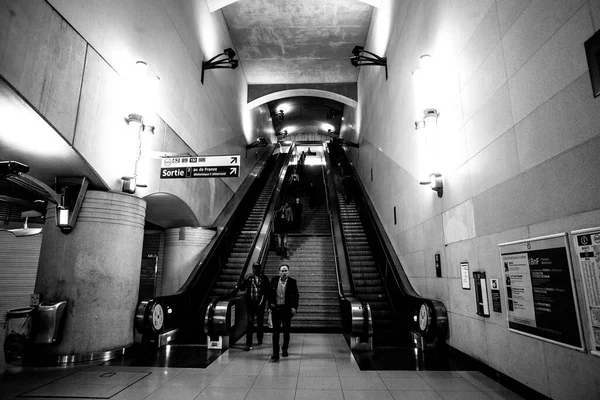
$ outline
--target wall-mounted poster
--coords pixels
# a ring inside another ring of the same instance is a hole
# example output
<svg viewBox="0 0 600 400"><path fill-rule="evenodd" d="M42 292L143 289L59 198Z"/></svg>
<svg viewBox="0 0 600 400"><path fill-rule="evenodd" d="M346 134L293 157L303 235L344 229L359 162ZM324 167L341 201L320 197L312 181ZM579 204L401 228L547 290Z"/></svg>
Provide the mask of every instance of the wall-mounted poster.
<svg viewBox="0 0 600 400"><path fill-rule="evenodd" d="M580 317L575 293L573 276L566 233L553 235L500 244L501 264L507 296L507 316L509 330L582 351L584 350Z"/></svg>
<svg viewBox="0 0 600 400"><path fill-rule="evenodd" d="M462 262L460 263L461 273L461 281L462 289L469 290L470 290L470 281L469 270L469 266L468 262Z"/></svg>
<svg viewBox="0 0 600 400"><path fill-rule="evenodd" d="M592 347L591 353L600 357L600 227L596 228L581 230L572 232L575 249L582 281L582 285L585 293L586 307L588 314L588 320L590 328L590 335Z"/></svg>

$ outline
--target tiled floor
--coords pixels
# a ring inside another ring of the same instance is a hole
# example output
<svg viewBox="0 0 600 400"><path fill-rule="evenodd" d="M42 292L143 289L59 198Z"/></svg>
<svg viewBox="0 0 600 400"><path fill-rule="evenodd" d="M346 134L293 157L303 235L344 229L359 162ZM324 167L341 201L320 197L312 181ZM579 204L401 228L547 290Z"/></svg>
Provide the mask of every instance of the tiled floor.
<svg viewBox="0 0 600 400"><path fill-rule="evenodd" d="M67 368L35 369L7 372L0 376L0 399L50 398L87 399L135 399L164 400L195 399L258 400L385 400L449 400L518 399L522 398L479 372L465 371L360 371L342 335L338 334L292 334L290 356L275 363L270 361L270 335L265 336L265 345L246 352L237 345L227 351L207 368L157 368L92 365Z"/></svg>

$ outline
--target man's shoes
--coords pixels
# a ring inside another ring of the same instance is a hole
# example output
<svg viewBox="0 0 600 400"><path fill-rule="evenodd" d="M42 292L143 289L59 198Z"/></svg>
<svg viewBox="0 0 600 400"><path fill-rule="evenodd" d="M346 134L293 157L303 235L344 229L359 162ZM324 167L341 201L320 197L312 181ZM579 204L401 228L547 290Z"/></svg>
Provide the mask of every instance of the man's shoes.
<svg viewBox="0 0 600 400"><path fill-rule="evenodd" d="M273 362L277 362L279 359L279 354L273 354L271 357L271 359Z"/></svg>
<svg viewBox="0 0 600 400"><path fill-rule="evenodd" d="M288 357L288 351L286 350L282 350L282 357Z"/></svg>
<svg viewBox="0 0 600 400"><path fill-rule="evenodd" d="M245 346L244 350L247 351L253 350L252 349L252 347L250 346Z"/></svg>
<svg viewBox="0 0 600 400"><path fill-rule="evenodd" d="M259 347L263 345L262 341L261 343L260 341L258 344Z"/></svg>

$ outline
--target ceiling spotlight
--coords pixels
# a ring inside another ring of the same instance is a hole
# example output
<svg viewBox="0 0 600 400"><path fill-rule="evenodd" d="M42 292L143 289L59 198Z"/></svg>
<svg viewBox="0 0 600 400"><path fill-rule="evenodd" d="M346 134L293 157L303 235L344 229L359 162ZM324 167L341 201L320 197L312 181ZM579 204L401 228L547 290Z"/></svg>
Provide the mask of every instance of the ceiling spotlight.
<svg viewBox="0 0 600 400"><path fill-rule="evenodd" d="M364 50L364 46L355 46L352 52L353 56L350 60L352 65L356 67L361 66L384 66L386 73L386 80L388 79L387 66L387 57L381 57L371 52Z"/></svg>
<svg viewBox="0 0 600 400"><path fill-rule="evenodd" d="M203 61L202 64L201 82L203 85L204 75L204 71L211 69L218 69L227 68L234 69L238 67L239 61L232 58L236 56L235 50L228 48L224 49L223 53L217 55L207 61ZM222 56L225 56L219 60L218 58Z"/></svg>

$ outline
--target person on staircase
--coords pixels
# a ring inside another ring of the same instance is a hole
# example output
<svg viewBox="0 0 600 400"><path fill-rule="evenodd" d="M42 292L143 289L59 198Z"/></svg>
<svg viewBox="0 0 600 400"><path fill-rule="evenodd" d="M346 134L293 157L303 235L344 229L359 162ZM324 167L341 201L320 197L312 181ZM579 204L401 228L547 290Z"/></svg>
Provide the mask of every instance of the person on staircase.
<svg viewBox="0 0 600 400"><path fill-rule="evenodd" d="M252 349L254 326L256 320L256 334L258 346L262 346L264 333L264 315L266 303L273 296L273 290L268 277L262 273L261 263L255 262L252 267L253 272L247 275L242 282L233 289L232 296L235 296L239 290L246 290L247 312L247 322L246 343L245 350L248 351Z"/></svg>
<svg viewBox="0 0 600 400"><path fill-rule="evenodd" d="M277 237L277 247L276 251L277 255L281 255L283 257L287 257L287 237L289 228L289 224L284 211L279 209L276 214L273 230Z"/></svg>
<svg viewBox="0 0 600 400"><path fill-rule="evenodd" d="M291 320L296 314L299 301L299 295L297 283L295 279L289 277L289 266L283 263L279 268L279 276L272 277L271 284L274 293L269 304L272 313L273 329L272 341L273 343L273 350L271 360L276 363L279 359L279 347L280 333L283 332L283 341L281 349L281 357L287 357L289 348Z"/></svg>
<svg viewBox="0 0 600 400"><path fill-rule="evenodd" d="M293 229L297 234L300 230L302 217L303 207L299 197L296 197L295 202L291 205L293 217Z"/></svg>

